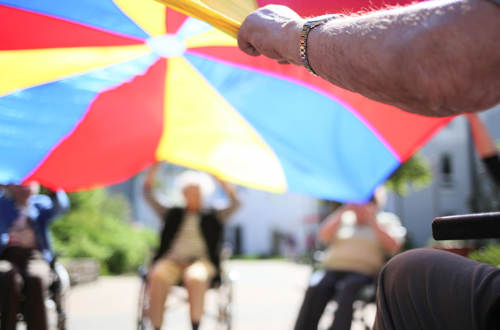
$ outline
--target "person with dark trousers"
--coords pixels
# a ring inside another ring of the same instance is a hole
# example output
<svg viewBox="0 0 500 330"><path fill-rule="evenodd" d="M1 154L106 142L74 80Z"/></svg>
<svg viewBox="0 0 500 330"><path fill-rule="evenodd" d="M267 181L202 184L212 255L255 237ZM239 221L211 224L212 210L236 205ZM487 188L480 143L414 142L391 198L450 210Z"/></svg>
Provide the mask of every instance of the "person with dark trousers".
<svg viewBox="0 0 500 330"><path fill-rule="evenodd" d="M354 299L359 290L365 285L373 281L374 277L385 263L387 257L396 253L400 250L403 240L400 221L393 213L380 212L380 200L374 197L369 202L362 204L346 204L326 218L319 232L319 240L330 245L322 269L313 274L295 325L295 330L311 330L318 329L318 324L328 302L336 295L338 306L330 330L349 330L351 326ZM377 195L381 198L383 193L379 191Z"/></svg>
<svg viewBox="0 0 500 330"><path fill-rule="evenodd" d="M0 286L1 330L15 330L21 301L24 297L25 310L24 315L28 330L44 330L48 329L46 310L44 300L48 294L48 289L51 281L50 272L50 263L54 257L51 246L49 227L55 217L69 210L69 200L63 191L50 192L49 196L36 194L40 187L35 182L25 185L8 185L3 187L3 192L0 196Z"/></svg>
<svg viewBox="0 0 500 330"><path fill-rule="evenodd" d="M185 201L183 207L175 207L162 202L155 197L153 189L156 176L160 163L156 163L152 167L147 176L144 186L144 195L146 199L163 221L163 227L160 247L156 255L152 269L148 275L150 303L150 316L153 327L157 330L161 328L163 321L164 307L170 288L182 281L188 292L191 322L193 330L198 330L203 313L205 293L214 277L219 273L220 259L219 253L223 237L223 224L240 205L234 187L216 178L230 199L230 203L226 208L216 209L212 207L203 208L204 173L190 171L185 172L176 179Z"/></svg>

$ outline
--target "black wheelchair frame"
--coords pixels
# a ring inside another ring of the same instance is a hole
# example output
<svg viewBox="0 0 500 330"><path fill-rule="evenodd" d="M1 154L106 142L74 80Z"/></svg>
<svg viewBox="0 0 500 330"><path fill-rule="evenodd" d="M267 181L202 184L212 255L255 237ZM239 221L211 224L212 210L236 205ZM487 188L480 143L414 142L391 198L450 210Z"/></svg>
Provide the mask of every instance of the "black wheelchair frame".
<svg viewBox="0 0 500 330"><path fill-rule="evenodd" d="M376 279L373 281L361 287L356 296L353 305L353 311L352 320L356 322L361 323L366 330L372 329L373 323L367 315L367 307L376 303ZM330 328L334 318L335 310L333 306L338 303L334 294L326 307L320 320L318 329L325 330Z"/></svg>
<svg viewBox="0 0 500 330"><path fill-rule="evenodd" d="M61 278L60 274L57 269L57 257L54 257L50 265L53 278L52 284L49 288L49 299L54 302L57 315L57 321L56 330L66 330L67 328L66 324L67 316L65 302L66 297L65 297L63 280ZM69 290L69 275L67 285ZM62 265L59 266L64 268Z"/></svg>
<svg viewBox="0 0 500 330"><path fill-rule="evenodd" d="M361 322L365 328L365 330L370 330L374 324L367 318L366 311L367 307L376 303L376 298L378 275L375 275L371 282L361 287L356 296L353 305L354 308L352 317L353 321ZM330 328L335 310L331 309L332 303L337 303L335 294L334 295L327 306L320 321L320 329L323 322L321 321L325 318L328 319L328 325L326 329ZM311 261L311 265L313 269L313 273L320 269L319 265L320 265L324 257L324 253L321 249L314 253Z"/></svg>

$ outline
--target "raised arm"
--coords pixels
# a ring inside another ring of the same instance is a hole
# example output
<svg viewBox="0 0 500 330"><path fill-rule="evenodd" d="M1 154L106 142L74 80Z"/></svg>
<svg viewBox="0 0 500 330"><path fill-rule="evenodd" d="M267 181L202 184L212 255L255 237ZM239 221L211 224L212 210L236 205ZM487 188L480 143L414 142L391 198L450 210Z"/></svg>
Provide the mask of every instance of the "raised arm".
<svg viewBox="0 0 500 330"><path fill-rule="evenodd" d="M164 205L158 201L153 192L155 179L156 179L157 173L160 166L160 162L156 162L158 163L153 164L147 174L144 184L144 188L143 193L146 200L155 211L161 218L164 218L169 209Z"/></svg>
<svg viewBox="0 0 500 330"><path fill-rule="evenodd" d="M375 218L370 220L370 225L374 231L376 235L377 239L384 249L390 254L395 254L400 251L402 246L403 240L397 238L390 235L387 229L382 225L377 222Z"/></svg>
<svg viewBox="0 0 500 330"><path fill-rule="evenodd" d="M332 20L312 30L309 35L307 52L311 66L320 77L340 87L363 95L373 100L392 105L406 111L428 116L446 116L468 112L475 112L488 109L500 102L500 39L500 6L484 0L435 0L393 9L369 13L359 16L345 17ZM267 6L253 13L246 18L239 32L238 41L240 48L247 53L254 56L262 54L283 63L301 64L299 45L302 27L305 21L288 8L279 6Z"/></svg>
<svg viewBox="0 0 500 330"><path fill-rule="evenodd" d="M68 197L66 193L61 189L56 191L48 190L48 197L44 195L37 195L36 202L39 208L40 212L40 218L48 224L50 224L56 217L65 213L69 211L70 207L70 202Z"/></svg>
<svg viewBox="0 0 500 330"><path fill-rule="evenodd" d="M215 180L223 189L227 195L230 200L230 205L223 209L218 211L218 215L221 220L225 221L239 208L241 204L239 200L234 186L226 182L221 180L218 177L214 176L213 177Z"/></svg>
<svg viewBox="0 0 500 330"><path fill-rule="evenodd" d="M334 236L340 228L341 224L341 220L343 213L349 210L350 208L348 204L342 206L332 213L324 220L322 225L319 230L318 235L319 240L323 243L327 244L331 242Z"/></svg>

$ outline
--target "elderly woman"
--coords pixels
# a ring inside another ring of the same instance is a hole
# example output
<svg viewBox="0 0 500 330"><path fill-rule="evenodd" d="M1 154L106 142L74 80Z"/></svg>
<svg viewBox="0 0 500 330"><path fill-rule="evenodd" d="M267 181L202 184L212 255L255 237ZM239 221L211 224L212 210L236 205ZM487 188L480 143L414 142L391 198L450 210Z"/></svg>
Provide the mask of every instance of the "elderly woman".
<svg viewBox="0 0 500 330"><path fill-rule="evenodd" d="M203 209L202 193L204 177L201 173L190 171L183 174L178 178L179 186L185 201L184 207L173 207L164 203L160 203L153 195L153 185L159 165L158 163L153 166L149 172L144 185L144 196L164 222L160 247L154 260L154 264L149 278L150 282L150 316L152 324L156 330L162 328L164 308L170 287L176 285L182 280L188 292L190 307L190 313L193 330L197 330L203 313L205 293L209 286L211 281L218 271L219 265L219 249L223 231L223 224L238 207L239 203L233 188L226 183L218 180L230 199L230 205L223 209Z"/></svg>
<svg viewBox="0 0 500 330"><path fill-rule="evenodd" d="M369 202L362 204L346 204L326 218L319 232L319 239L330 245L322 269L311 276L310 285L307 291L294 330L310 330L317 329L321 317L328 302L337 294L338 307L331 329L340 330L349 330L351 326L354 299L356 294L362 286L372 281L374 277L386 262L387 256L397 253L400 249L402 244L401 225L399 219L393 214L379 211L383 192L379 191Z"/></svg>

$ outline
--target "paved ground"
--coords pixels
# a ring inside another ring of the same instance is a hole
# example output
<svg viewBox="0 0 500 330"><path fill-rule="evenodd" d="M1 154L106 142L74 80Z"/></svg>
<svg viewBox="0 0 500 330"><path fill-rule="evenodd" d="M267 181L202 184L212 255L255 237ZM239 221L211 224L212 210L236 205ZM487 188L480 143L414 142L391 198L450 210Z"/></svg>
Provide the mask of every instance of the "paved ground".
<svg viewBox="0 0 500 330"><path fill-rule="evenodd" d="M282 261L230 261L229 269L239 271L240 277L234 287L234 301L236 309L234 316L234 330L282 330L292 329L307 283L310 272L310 267ZM138 278L121 276L119 277L105 277L94 283L81 285L73 288L69 301L69 330L135 330L135 324L137 297L140 283ZM190 330L187 304L167 312L166 319L163 329L174 330ZM214 291L207 296L207 314L215 315L212 302L216 299ZM200 330L210 330L215 329L213 320L210 316L206 316ZM362 328L353 326L353 330Z"/></svg>

